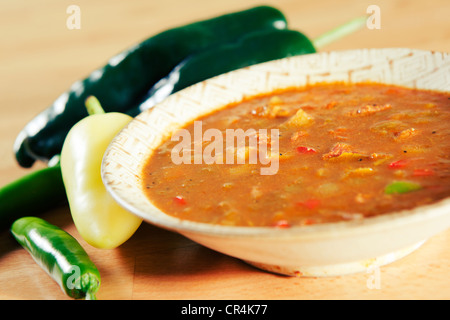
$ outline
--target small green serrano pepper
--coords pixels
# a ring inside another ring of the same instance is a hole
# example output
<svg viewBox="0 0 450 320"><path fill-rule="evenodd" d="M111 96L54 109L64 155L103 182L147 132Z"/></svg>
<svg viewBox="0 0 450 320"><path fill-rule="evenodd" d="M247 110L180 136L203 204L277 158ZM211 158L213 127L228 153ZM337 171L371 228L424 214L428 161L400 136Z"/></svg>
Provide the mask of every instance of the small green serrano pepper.
<svg viewBox="0 0 450 320"><path fill-rule="evenodd" d="M99 288L101 280L99 271L77 240L65 231L56 226L49 223L41 218L33 217L22 217L14 222L11 227L11 232L15 239L29 252L32 257L60 286L63 291L70 297L77 299L95 300L97 292Z"/></svg>
<svg viewBox="0 0 450 320"><path fill-rule="evenodd" d="M53 104L38 115L26 125L17 137L14 146L14 150L18 163L23 167L31 167L36 160L46 161L55 155L60 153L65 137L72 126L87 115L84 105L86 98L92 95L97 97L107 108L106 112L116 111L125 113L130 108L138 104L142 98L155 83L167 75L182 61L191 55L228 42L236 41L244 35L255 30L279 28L284 29L287 25L286 19L280 11L268 6L259 6L247 10L231 13L168 30L151 37L111 58L106 65L94 71L86 78L73 84L71 88L55 100Z"/></svg>
<svg viewBox="0 0 450 320"><path fill-rule="evenodd" d="M0 230L8 229L15 220L32 212L37 215L67 203L67 199L65 189L62 178L61 169L59 163L59 156L49 162L49 167L36 170L0 188Z"/></svg>

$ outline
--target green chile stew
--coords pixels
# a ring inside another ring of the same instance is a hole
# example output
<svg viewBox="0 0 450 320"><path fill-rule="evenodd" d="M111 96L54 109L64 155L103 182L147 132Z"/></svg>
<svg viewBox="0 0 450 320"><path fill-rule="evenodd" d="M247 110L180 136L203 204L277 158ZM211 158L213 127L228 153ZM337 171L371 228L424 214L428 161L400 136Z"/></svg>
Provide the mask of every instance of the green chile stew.
<svg viewBox="0 0 450 320"><path fill-rule="evenodd" d="M293 89L257 96L224 108L201 118L203 132L210 128L216 128L225 134L226 129L267 129L279 129L278 171L272 175L260 175L261 164L247 161L243 164L233 163L216 164L174 163L171 154L178 141L166 140L148 160L142 173L144 190L154 204L168 214L182 219L223 225L288 227L368 218L436 202L450 195L450 98L448 93L427 91L374 83L350 84L339 83L323 84ZM271 143L270 137L259 134L257 141ZM237 156L244 155L244 160L248 160L248 145L246 152L233 151ZM194 135L194 122L184 127ZM203 141L203 150L213 141ZM223 158L219 150L216 155Z"/></svg>

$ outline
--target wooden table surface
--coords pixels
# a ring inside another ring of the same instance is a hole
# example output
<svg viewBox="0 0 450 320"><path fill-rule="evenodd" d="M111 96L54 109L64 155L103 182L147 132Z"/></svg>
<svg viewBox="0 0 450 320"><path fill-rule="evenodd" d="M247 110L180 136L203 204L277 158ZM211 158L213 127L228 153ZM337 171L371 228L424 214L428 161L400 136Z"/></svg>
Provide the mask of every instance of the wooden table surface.
<svg viewBox="0 0 450 320"><path fill-rule="evenodd" d="M26 123L47 106L76 80L82 78L99 66L103 65L108 58L127 47L159 31L193 21L261 4L260 1L244 0L211 1L207 0L124 1L112 0L42 1L2 0L0 15L1 32L0 67L0 184L3 185L43 165L39 164L30 169L20 168L15 161L12 148L16 136ZM102 275L102 283L98 299L363 299L450 299L450 281L448 275L450 264L450 230L432 237L418 250L398 261L380 268L378 288L368 285L375 275L367 273L327 278L300 278L280 276L260 271L240 261L205 248L179 235L144 223L127 243L114 250L102 250L91 247L80 238L73 224L68 207L63 207L42 215L45 219L65 229L77 238L97 265ZM335 50L377 47L406 47L450 52L450 4L448 0L409 1L380 0L310 1L268 0L263 3L276 6L285 13L292 29L300 30L312 38L355 17L365 15L368 5L377 4L381 11L381 29L363 29L321 50ZM7 231L0 234L0 299L68 299L51 279L12 238ZM72 30L66 28L67 8L71 4L77 4L81 10L81 28Z"/></svg>

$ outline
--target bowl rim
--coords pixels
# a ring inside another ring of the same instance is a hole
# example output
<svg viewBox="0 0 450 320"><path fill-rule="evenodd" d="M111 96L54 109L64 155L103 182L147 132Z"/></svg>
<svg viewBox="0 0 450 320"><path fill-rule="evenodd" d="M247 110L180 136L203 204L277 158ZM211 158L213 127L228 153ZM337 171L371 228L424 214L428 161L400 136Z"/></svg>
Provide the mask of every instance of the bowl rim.
<svg viewBox="0 0 450 320"><path fill-rule="evenodd" d="M171 216L163 212L169 219L159 219L130 205L107 187L116 201L126 209L130 211L144 220L162 228L183 233L198 233L224 237L230 237L237 236L241 237L288 238L296 237L305 239L326 238L332 238L341 236L344 231L346 235L355 235L389 229L395 229L401 226L405 226L405 222L412 223L420 223L450 214L450 198L446 198L432 204L420 206L407 210L398 211L379 216L369 217L358 220L353 220L327 223L323 223L301 226L294 226L287 228L280 228L265 226L230 226L185 220Z"/></svg>
<svg viewBox="0 0 450 320"><path fill-rule="evenodd" d="M450 196L434 203L372 217L366 217L361 219L328 223L323 223L285 228L249 226L230 226L186 220L172 216L153 206L158 211L163 215L152 215L134 206L124 199L113 187L113 183L110 179L110 175L105 174L104 165L107 160L107 155L118 137L123 134L129 123L112 141L105 153L102 163L101 174L103 182L107 191L122 207L146 221L159 227L181 233L193 233L209 235L220 237L244 237L287 238L292 239L292 237L307 239L341 237L345 232L345 235L356 235L364 233L390 229L395 229L408 223L415 224L439 218L446 215L450 216ZM447 55L449 53L430 50L425 50L405 48L372 48L370 49L359 49L324 51L307 55L331 54L335 52L343 54L364 50L376 50L380 51L395 50L408 50L412 52L426 52L434 54L438 53ZM241 69L252 68L264 64L269 64L279 60L299 59L303 56L295 56L262 63ZM139 121L143 113L151 112L153 110L148 108L130 122ZM181 92L187 93L194 85L172 95L177 95ZM202 82L222 77L222 74ZM442 226L443 230L450 227L450 224ZM227 73L240 72L241 68ZM181 127L186 123L181 123L176 127ZM419 90L428 90L419 88ZM450 92L445 90L443 92Z"/></svg>

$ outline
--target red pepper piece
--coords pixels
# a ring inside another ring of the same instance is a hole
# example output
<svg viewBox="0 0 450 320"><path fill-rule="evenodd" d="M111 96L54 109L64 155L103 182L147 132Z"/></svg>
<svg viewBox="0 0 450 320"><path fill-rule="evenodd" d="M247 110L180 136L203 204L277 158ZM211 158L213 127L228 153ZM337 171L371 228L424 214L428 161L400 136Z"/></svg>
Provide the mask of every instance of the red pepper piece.
<svg viewBox="0 0 450 320"><path fill-rule="evenodd" d="M296 148L296 151L301 154L312 154L318 152L315 149L307 147L301 146Z"/></svg>
<svg viewBox="0 0 450 320"><path fill-rule="evenodd" d="M291 226L287 220L281 220L277 221L274 225L275 227L280 228L287 228L291 227Z"/></svg>
<svg viewBox="0 0 450 320"><path fill-rule="evenodd" d="M413 176L432 176L436 173L433 170L429 169L415 169L413 172Z"/></svg>
<svg viewBox="0 0 450 320"><path fill-rule="evenodd" d="M306 219L303 221L303 225L311 225L316 224L316 220L312 219Z"/></svg>
<svg viewBox="0 0 450 320"><path fill-rule="evenodd" d="M389 167L394 169L401 168L405 167L409 162L408 160L407 160L404 159L400 160L393 162L389 164Z"/></svg>
<svg viewBox="0 0 450 320"><path fill-rule="evenodd" d="M310 199L303 202L297 202L297 205L305 207L308 209L312 210L316 208L320 205L320 200L316 199Z"/></svg>
<svg viewBox="0 0 450 320"><path fill-rule="evenodd" d="M173 198L175 203L179 205L184 205L186 204L186 200L181 196L177 196Z"/></svg>
<svg viewBox="0 0 450 320"><path fill-rule="evenodd" d="M425 188L432 190L436 192L440 192L444 190L444 186L440 185L430 185L432 186L428 186Z"/></svg>

